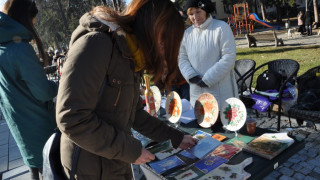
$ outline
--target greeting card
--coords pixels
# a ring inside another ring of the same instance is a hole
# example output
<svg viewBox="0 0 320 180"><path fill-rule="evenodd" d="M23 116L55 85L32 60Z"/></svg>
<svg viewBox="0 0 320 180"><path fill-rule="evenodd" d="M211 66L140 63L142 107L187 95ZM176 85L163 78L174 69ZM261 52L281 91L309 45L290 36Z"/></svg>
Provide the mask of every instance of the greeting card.
<svg viewBox="0 0 320 180"><path fill-rule="evenodd" d="M222 144L222 145L216 148L212 153L212 155L216 155L226 159L231 159L234 155L240 151L240 149L234 146L226 144Z"/></svg>
<svg viewBox="0 0 320 180"><path fill-rule="evenodd" d="M215 134L211 137L219 141L224 141L222 140L226 139L226 136L224 136L220 134Z"/></svg>
<svg viewBox="0 0 320 180"><path fill-rule="evenodd" d="M206 137L211 137L211 134L208 133L200 130L196 130L198 131L194 132L193 137L199 140L204 139Z"/></svg>
<svg viewBox="0 0 320 180"><path fill-rule="evenodd" d="M156 173L161 174L168 170L169 170L178 166L184 165L185 164L181 159L176 156L172 156L165 159L158 161L150 163L149 164L149 165Z"/></svg>
<svg viewBox="0 0 320 180"><path fill-rule="evenodd" d="M209 155L203 159L196 163L195 164L194 166L200 169L202 172L207 173L218 167L222 164L226 162L227 162L227 160L219 156L213 155L209 154L211 155Z"/></svg>
<svg viewBox="0 0 320 180"><path fill-rule="evenodd" d="M189 152L185 150L184 150L179 153L179 154L190 159L195 159L198 158Z"/></svg>
<svg viewBox="0 0 320 180"><path fill-rule="evenodd" d="M195 156L200 159L201 159L209 153L213 151L215 149L223 143L219 141L218 141L210 136L208 137L206 137L198 142L195 146L188 150L187 151Z"/></svg>
<svg viewBox="0 0 320 180"><path fill-rule="evenodd" d="M254 139L254 137L242 135L241 134L237 134L239 135L227 141L226 144L229 144L234 146L240 149L242 149L247 144Z"/></svg>
<svg viewBox="0 0 320 180"><path fill-rule="evenodd" d="M182 150L183 149L179 148L176 149L172 147L168 149L157 153L155 153L155 156L160 160L164 159Z"/></svg>

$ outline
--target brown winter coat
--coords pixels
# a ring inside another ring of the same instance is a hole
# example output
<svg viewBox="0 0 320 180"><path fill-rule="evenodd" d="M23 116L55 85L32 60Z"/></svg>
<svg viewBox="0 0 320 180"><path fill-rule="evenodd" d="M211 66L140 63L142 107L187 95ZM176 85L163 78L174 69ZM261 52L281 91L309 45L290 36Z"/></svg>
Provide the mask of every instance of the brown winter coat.
<svg viewBox="0 0 320 180"><path fill-rule="evenodd" d="M164 140L171 139L173 146L178 147L183 138L183 133L175 129L170 127L156 118L152 117L144 110L140 100L139 91L139 85L141 78L141 72L134 72L134 63L132 60L132 56L127 46L124 36L114 32L108 32L113 26L108 27L89 14L85 14L80 20L80 24L72 35L68 57L64 66L64 72L60 81L57 103L57 121L59 129L62 131L61 150L61 158L67 177L71 168L72 154L74 147L74 143L81 147L76 173L76 179L80 180L85 179L95 180L100 179L132 179L132 173L130 163L132 163L140 156L142 148L141 143L132 137L130 129L133 128L139 132L159 142ZM104 80L106 77L106 83L99 100L98 95Z"/></svg>

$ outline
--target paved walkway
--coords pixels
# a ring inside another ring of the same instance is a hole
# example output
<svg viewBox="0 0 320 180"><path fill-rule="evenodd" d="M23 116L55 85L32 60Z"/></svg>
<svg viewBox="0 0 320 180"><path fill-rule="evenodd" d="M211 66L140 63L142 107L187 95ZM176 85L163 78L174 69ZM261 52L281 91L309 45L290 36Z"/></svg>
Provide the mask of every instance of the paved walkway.
<svg viewBox="0 0 320 180"><path fill-rule="evenodd" d="M277 35L278 38L282 38L284 42L284 47L292 47L303 46L316 45L320 45L320 36L317 35L317 33L320 29L314 30L313 31L313 36L301 35L297 32L295 33L296 35L292 38L288 38L287 30L283 29L285 30L282 30L276 31ZM248 44L246 38L245 39L244 35L240 35L236 37L236 42L237 48L247 48L248 46ZM274 42L261 42L257 41L257 47L259 47L274 46ZM262 34L273 30L263 30L260 29L256 30L256 33Z"/></svg>
<svg viewBox="0 0 320 180"><path fill-rule="evenodd" d="M306 143L305 148L293 156L267 176L264 180L271 180L275 179L286 180L296 179L298 180L305 179L307 180L320 179L320 127L319 123L316 126L319 131L316 131L309 126L309 124L305 123L300 127L298 127L294 119L293 122L293 134L304 139ZM0 180L29 180L29 172L27 167L23 163L20 153L16 144L1 113L0 114ZM315 45L320 44L320 36L315 35L311 36L304 36L296 35L296 37L288 39L287 35L284 30L278 34L279 37L284 39L285 46L290 46ZM276 130L276 118L270 119L266 117L259 119L258 124L259 127ZM242 48L247 47L247 40L243 37L236 37L237 48L238 47ZM283 117L281 124L284 128L289 126L287 117ZM273 46L272 42L264 44L257 43L258 46Z"/></svg>

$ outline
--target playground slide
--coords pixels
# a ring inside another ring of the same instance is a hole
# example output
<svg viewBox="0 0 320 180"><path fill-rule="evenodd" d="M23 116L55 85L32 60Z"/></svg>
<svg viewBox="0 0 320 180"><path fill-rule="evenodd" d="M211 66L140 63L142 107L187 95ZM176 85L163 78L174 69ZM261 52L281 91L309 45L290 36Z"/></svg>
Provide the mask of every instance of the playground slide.
<svg viewBox="0 0 320 180"><path fill-rule="evenodd" d="M254 21L258 22L258 23L270 28L276 28L278 31L280 27L279 26L275 26L271 25L265 21L264 21L258 18L260 17L256 16L258 15L254 13L250 13L248 17L248 19L250 19Z"/></svg>

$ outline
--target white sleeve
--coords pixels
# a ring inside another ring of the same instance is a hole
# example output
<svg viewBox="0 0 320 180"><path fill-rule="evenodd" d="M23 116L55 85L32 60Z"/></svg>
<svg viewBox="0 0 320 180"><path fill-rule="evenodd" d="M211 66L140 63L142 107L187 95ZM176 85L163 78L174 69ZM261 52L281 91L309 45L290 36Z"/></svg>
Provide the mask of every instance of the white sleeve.
<svg viewBox="0 0 320 180"><path fill-rule="evenodd" d="M199 75L194 69L191 64L188 57L186 46L185 39L186 38L185 35L181 43L180 50L178 58L178 65L181 73L188 83L189 83L189 79L194 77L198 75Z"/></svg>

